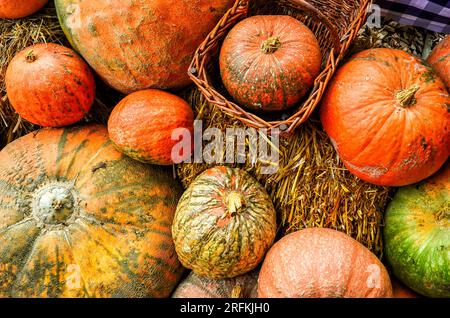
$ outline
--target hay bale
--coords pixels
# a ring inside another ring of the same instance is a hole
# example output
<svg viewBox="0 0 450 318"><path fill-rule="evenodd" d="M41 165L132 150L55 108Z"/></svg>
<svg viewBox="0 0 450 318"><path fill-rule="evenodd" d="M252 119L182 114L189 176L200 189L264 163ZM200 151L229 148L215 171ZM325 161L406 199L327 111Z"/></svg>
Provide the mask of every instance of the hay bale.
<svg viewBox="0 0 450 318"><path fill-rule="evenodd" d="M21 119L11 106L7 98L4 80L7 67L10 61L18 52L31 45L38 43L56 43L70 47L70 46L59 24L53 1L50 1L48 5L36 14L26 18L17 20L0 19L0 149L10 142L29 132L39 128ZM97 94L95 103L92 108L91 112L86 116L85 121L92 122L106 123L110 110L118 101L123 96L103 84L101 80L97 80Z"/></svg>

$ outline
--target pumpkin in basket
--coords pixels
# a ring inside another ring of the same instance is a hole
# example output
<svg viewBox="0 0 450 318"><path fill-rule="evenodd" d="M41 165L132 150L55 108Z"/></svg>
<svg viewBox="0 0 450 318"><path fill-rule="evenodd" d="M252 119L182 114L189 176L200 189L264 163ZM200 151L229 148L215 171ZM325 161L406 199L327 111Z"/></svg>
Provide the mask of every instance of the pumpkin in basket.
<svg viewBox="0 0 450 318"><path fill-rule="evenodd" d="M349 62L338 70L324 97L320 111L323 127L330 137L345 166L354 174L364 180L378 185L393 186L401 186L417 182L433 174L444 164L450 153L450 98L443 83L433 71L419 60L405 52L393 49L380 48L363 51L352 57Z"/></svg>
<svg viewBox="0 0 450 318"><path fill-rule="evenodd" d="M318 42L314 34L303 24L291 16L253 16L238 23L228 34L223 43L220 54L220 70L223 83L228 91L238 103L253 110L272 111L284 110L296 104L308 92L320 70L321 60L321 54Z"/></svg>
<svg viewBox="0 0 450 318"><path fill-rule="evenodd" d="M95 81L89 66L72 50L57 44L50 43L46 44L42 43L34 45L23 50L14 57L8 66L5 78L6 89L8 97L13 107L20 116L34 124L49 127L57 127L70 125L82 119L90 109L95 97Z"/></svg>
<svg viewBox="0 0 450 318"><path fill-rule="evenodd" d="M25 17L30 15L36 12L42 8L49 0L0 0L0 18L11 19L16 19Z"/></svg>
<svg viewBox="0 0 450 318"><path fill-rule="evenodd" d="M189 85L188 68L197 47L233 3L233 0L123 0L117 1L105 0L88 1L74 0L56 0L55 4L61 25L67 37L75 49L80 53L103 80L121 93L129 93L149 88L180 88Z"/></svg>
<svg viewBox="0 0 450 318"><path fill-rule="evenodd" d="M428 297L450 297L450 164L447 164L440 172L429 179L419 184L401 188L394 197L387 210L385 217L385 223L384 236L386 252L386 258L396 277L413 290Z"/></svg>
<svg viewBox="0 0 450 318"><path fill-rule="evenodd" d="M124 98L114 109L111 114L108 123L109 136L119 150L134 159L143 162L162 165L168 165L181 162L190 157L193 146L193 127L194 115L192 109L184 100L177 96L163 91L151 89L133 93ZM181 142L180 150L175 146ZM183 147L185 141L188 147ZM185 137L186 140L178 140Z"/></svg>
<svg viewBox="0 0 450 318"><path fill-rule="evenodd" d="M439 75L446 85L448 90L450 90L450 35L447 35L433 50L428 58L428 62L433 68L438 75Z"/></svg>
<svg viewBox="0 0 450 318"><path fill-rule="evenodd" d="M257 286L258 272L253 271L243 275L228 279L212 279L205 277L203 277L191 272L187 278L180 283L171 298L257 298Z"/></svg>
<svg viewBox="0 0 450 318"><path fill-rule="evenodd" d="M276 243L268 252L261 269L258 281L258 296L262 298L369 298L392 297L392 288L389 276L385 268L375 255L357 241L345 234L331 229L319 228L309 228L289 234Z"/></svg>
<svg viewBox="0 0 450 318"><path fill-rule="evenodd" d="M136 162L116 151L108 137L106 130L102 125L61 129L43 129L29 134L7 145L0 153L0 297L168 297L181 277L183 271L175 252L170 229L177 201L181 194L181 188L173 178L170 171Z"/></svg>
<svg viewBox="0 0 450 318"><path fill-rule="evenodd" d="M172 229L176 250L180 260L184 266L193 270L196 274L214 279L232 278L248 272L256 267L274 241L276 230L276 213L269 197L264 188L253 178L243 170L221 166L207 170L195 179L182 196L178 204Z"/></svg>

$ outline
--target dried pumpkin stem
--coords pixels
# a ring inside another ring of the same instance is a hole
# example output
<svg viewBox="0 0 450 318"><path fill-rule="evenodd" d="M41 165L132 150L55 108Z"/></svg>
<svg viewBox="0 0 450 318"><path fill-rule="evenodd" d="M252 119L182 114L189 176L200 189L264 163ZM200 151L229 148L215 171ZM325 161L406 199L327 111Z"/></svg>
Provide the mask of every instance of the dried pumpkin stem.
<svg viewBox="0 0 450 318"><path fill-rule="evenodd" d="M399 91L396 95L396 97L399 102L401 107L406 108L415 104L416 102L415 93L421 88L417 85L413 85L413 86L407 89Z"/></svg>
<svg viewBox="0 0 450 318"><path fill-rule="evenodd" d="M281 42L279 38L275 36L271 36L273 37L270 37L266 40L262 42L261 47L262 52L266 54L271 54L277 51L281 46Z"/></svg>
<svg viewBox="0 0 450 318"><path fill-rule="evenodd" d="M238 284L236 285L235 285L231 292L231 298L243 298L243 292L242 287Z"/></svg>
<svg viewBox="0 0 450 318"><path fill-rule="evenodd" d="M235 191L233 191L228 194L227 200L228 208L228 213L226 213L230 216L233 216L238 213L241 208L245 205L245 202L243 196L239 193Z"/></svg>
<svg viewBox="0 0 450 318"><path fill-rule="evenodd" d="M31 63L37 60L37 56L35 54L33 50L31 50L27 52L25 57L27 62L30 62Z"/></svg>

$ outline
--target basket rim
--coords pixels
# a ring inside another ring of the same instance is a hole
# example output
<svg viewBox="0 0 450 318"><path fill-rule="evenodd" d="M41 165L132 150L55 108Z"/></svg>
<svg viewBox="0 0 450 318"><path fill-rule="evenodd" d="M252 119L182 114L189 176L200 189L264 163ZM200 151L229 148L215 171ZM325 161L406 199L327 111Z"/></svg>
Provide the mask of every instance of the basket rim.
<svg viewBox="0 0 450 318"><path fill-rule="evenodd" d="M236 0L233 6L224 15L204 40L198 47L195 53L188 70L188 75L208 102L216 106L228 115L240 121L248 126L259 129L266 129L270 131L277 128L284 134L290 134L300 125L307 120L314 111L319 103L329 82L334 74L339 63L343 58L345 54L356 37L359 30L365 21L369 7L374 0L358 0L359 5L358 12L348 25L340 38L340 46L338 51L334 46L327 50L328 57L326 57L325 64L315 79L313 85L310 89L306 99L295 107L297 110L286 119L272 120L265 120L258 115L247 110L239 105L235 102L227 99L212 86L210 82L207 70L207 65L211 56L210 52L217 49L219 40L224 38L233 26L241 20L248 17L249 5L252 0ZM305 2L300 0L292 1L295 2ZM327 22L319 21L324 24ZM311 10L310 13L315 14Z"/></svg>

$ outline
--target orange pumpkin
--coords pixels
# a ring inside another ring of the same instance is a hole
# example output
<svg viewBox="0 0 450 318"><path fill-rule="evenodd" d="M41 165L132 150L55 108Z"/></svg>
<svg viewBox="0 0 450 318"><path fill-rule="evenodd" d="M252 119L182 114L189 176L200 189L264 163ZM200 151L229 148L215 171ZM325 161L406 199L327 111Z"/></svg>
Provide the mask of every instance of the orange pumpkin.
<svg viewBox="0 0 450 318"><path fill-rule="evenodd" d="M223 82L229 93L241 104L253 110L272 111L282 110L293 106L304 96L311 87L320 70L321 60L321 54L318 42L314 35L307 27L297 20L289 16L253 16L238 23L229 33L225 39L220 54L220 70Z"/></svg>
<svg viewBox="0 0 450 318"><path fill-rule="evenodd" d="M433 50L428 58L428 63L432 66L435 71L441 78L444 82L450 91L450 35L447 35Z"/></svg>
<svg viewBox="0 0 450 318"><path fill-rule="evenodd" d="M234 0L122 0L118 1L104 0L89 1L71 0L56 0L55 4L62 28L75 49L84 57L95 71L111 86L125 94L149 88L182 88L190 83L187 72L195 50L224 14L233 5Z"/></svg>
<svg viewBox="0 0 450 318"><path fill-rule="evenodd" d="M136 162L116 151L108 137L106 130L102 125L61 129L43 129L29 134L9 144L0 153L0 297L168 297L181 277L183 271L175 252L170 229L177 202L181 194L181 188L173 178L170 171Z"/></svg>
<svg viewBox="0 0 450 318"><path fill-rule="evenodd" d="M0 0L0 18L12 19L16 19L25 17L30 15L36 12L42 8L49 0Z"/></svg>
<svg viewBox="0 0 450 318"><path fill-rule="evenodd" d="M89 67L75 52L68 48L52 43L46 44L37 44L27 48L17 54L10 63L7 69L5 79L7 94L12 105L20 116L34 124L49 127L57 127L70 125L82 119L90 109L95 97L95 80Z"/></svg>
<svg viewBox="0 0 450 318"><path fill-rule="evenodd" d="M108 122L109 136L119 150L136 160L143 162L162 165L168 165L181 162L190 157L193 146L193 123L194 117L192 109L184 100L177 96L160 90L145 90L130 94L121 101L113 110ZM190 147L180 148L180 151L175 151L174 147L179 141L178 128L187 134L182 138L189 138ZM171 137L175 132L175 138Z"/></svg>
<svg viewBox="0 0 450 318"><path fill-rule="evenodd" d="M270 249L262 266L258 281L258 296L264 298L354 298L391 297L393 292L389 276L383 264L369 250L346 234L334 230L322 228L309 228L292 233L284 237Z"/></svg>
<svg viewBox="0 0 450 318"><path fill-rule="evenodd" d="M420 298L421 296L403 284L399 281L397 279L393 278L392 280L391 278L393 290L393 297L396 298Z"/></svg>
<svg viewBox="0 0 450 318"><path fill-rule="evenodd" d="M429 67L416 58L400 50L380 48L363 51L352 57L349 62L339 69L328 88L323 100L320 112L322 124L332 141L340 157L349 171L364 180L378 185L399 186L415 183L433 174L444 164L450 153L450 98L442 82Z"/></svg>

